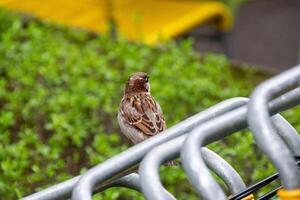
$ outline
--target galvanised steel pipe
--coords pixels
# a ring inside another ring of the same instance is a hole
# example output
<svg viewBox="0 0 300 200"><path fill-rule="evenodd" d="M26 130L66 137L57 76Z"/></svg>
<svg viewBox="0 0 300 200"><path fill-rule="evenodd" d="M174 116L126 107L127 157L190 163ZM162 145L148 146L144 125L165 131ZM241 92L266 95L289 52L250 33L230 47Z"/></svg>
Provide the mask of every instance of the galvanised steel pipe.
<svg viewBox="0 0 300 200"><path fill-rule="evenodd" d="M30 195L23 198L20 200L47 200L62 199L66 199L70 197L70 194L72 190L75 185L79 180L80 176L77 176L61 183L55 185L43 190Z"/></svg>
<svg viewBox="0 0 300 200"><path fill-rule="evenodd" d="M239 193L232 196L231 195L229 200L239 200L258 190L263 187L267 185L275 180L279 178L279 177L278 173L276 173L263 179L250 186L245 190L244 190ZM296 156L298 157L295 157L296 163L297 161L298 166L300 166L300 156Z"/></svg>
<svg viewBox="0 0 300 200"><path fill-rule="evenodd" d="M202 199L208 199L212 200L216 199L215 194L220 194L220 200L226 199L225 195L221 188L214 179L207 168L201 154L200 147L225 137L236 131L246 128L247 107L241 107L214 119L194 129L188 136L184 143L181 153L182 164L188 176L189 181L196 187L196 191L204 198ZM297 88L274 100L269 103L270 114L273 114L292 107L300 103L300 88Z"/></svg>
<svg viewBox="0 0 300 200"><path fill-rule="evenodd" d="M229 164L220 156L214 152L206 148L202 148L201 151L203 158L209 169L217 174L224 182L228 187L231 192L232 195L236 194L246 189L246 186L240 175L236 172L234 168Z"/></svg>
<svg viewBox="0 0 300 200"><path fill-rule="evenodd" d="M179 137L161 145L146 156L141 163L139 170L140 177L142 190L143 193L148 200L172 200L176 199L173 195L172 197L163 186L160 180L158 172L160 165L164 163L164 160L170 160L175 157L169 155L178 155L180 147L183 143L187 135L184 135ZM202 148L202 153L205 162L211 170L215 172L225 183L228 187L232 194L236 194L246 189L246 187L243 181L237 172L222 158L213 152L206 148ZM215 198L218 199L219 194L215 194Z"/></svg>
<svg viewBox="0 0 300 200"><path fill-rule="evenodd" d="M142 161L139 168L139 172L141 181L141 187L146 199L151 200L171 200L176 198L171 195L166 191L162 184L160 180L159 173L159 169L160 165L166 161L171 159L178 154L183 143L187 135L183 135L160 145L156 147L148 153ZM221 158L207 150L203 149L203 154L212 170L216 172L227 184L231 191L238 192L246 188L244 183L240 177L234 169L225 161ZM227 104L229 105L223 108L219 115L221 115L231 110L235 109L244 105L248 102L248 98L241 98L237 100L233 99L234 104Z"/></svg>
<svg viewBox="0 0 300 200"><path fill-rule="evenodd" d="M187 135L183 135L170 141L160 145L156 147L146 155L141 164L139 170L140 176L141 174L142 189L147 199L176 199L168 193L164 192L166 191L162 185L158 174L160 165L164 163L165 161L173 159L178 155L181 147ZM294 145L291 145L291 149L296 153L300 146L299 140L297 143L297 140L299 137L296 131L280 114L277 114L272 117L274 121L274 123L278 128L280 134L285 141L290 141L296 139L293 141ZM205 162L211 170L217 172L221 172L221 174L218 174L226 183L233 195L240 192L245 189L244 184L238 175L237 177L234 173L224 171L225 170L212 169L212 167L218 167L219 165L212 164L210 165L208 164L205 156L207 154L201 154L204 158ZM245 104L249 101L246 97L240 100ZM229 111L236 108L241 106L233 107L233 105ZM297 91L293 91L292 93L297 94ZM288 98L288 95L284 95ZM222 171L224 172L222 175Z"/></svg>
<svg viewBox="0 0 300 200"><path fill-rule="evenodd" d="M264 82L258 86L256 88L252 94L250 100L248 107L248 121L249 127L252 131L255 139L257 143L260 148L267 156L271 161L277 169L284 189L289 190L300 189L300 171L296 163L292 154L287 146L276 133L276 130L270 118L268 103L272 98L277 96L290 89L298 86L300 79L300 65L297 66L278 75Z"/></svg>
<svg viewBox="0 0 300 200"><path fill-rule="evenodd" d="M218 115L223 109L223 108L235 103L234 99L239 102L241 98L234 98L229 101L225 101L217 104L199 113L192 116L168 129L164 132L167 134L160 134L147 140L140 144L132 147L120 154L92 168L92 169L97 171L101 174L100 179L95 181L100 183L96 185L103 186L103 182L114 176L114 173L119 173L132 166L139 162L143 157L146 153L154 147L162 143L172 139L180 135L184 134L197 125L213 118ZM77 176L63 182L50 187L46 189L23 198L23 200L53 200L61 198L70 198L73 189L81 176ZM105 163L105 166L101 165ZM118 166L119 163L122 166ZM89 173L93 174L92 172Z"/></svg>
<svg viewBox="0 0 300 200"><path fill-rule="evenodd" d="M176 198L168 192L163 186L160 180L159 171L160 166L168 160L174 159L176 156L176 152L180 147L187 135L185 134L162 144L156 147L148 153L144 158L140 164L139 169L140 178L142 191L144 195L147 200L175 200Z"/></svg>
<svg viewBox="0 0 300 200"><path fill-rule="evenodd" d="M296 156L300 156L300 136L293 126L280 115L278 114L272 117L272 122L277 131L279 135L293 153Z"/></svg>
<svg viewBox="0 0 300 200"><path fill-rule="evenodd" d="M69 198L73 189L75 185L79 180L80 176L78 176L58 184L36 193L28 196L22 199L29 200L42 200L40 199L46 200L62 198ZM213 118L216 113L217 115L217 107L221 104L217 104L217 105L208 109L207 110L197 114L174 126L173 130L168 133L174 133L175 127L182 127L183 129L182 134L187 131L191 128L196 126L198 122L202 122L209 118ZM298 103L297 101L299 96L300 90L296 89L281 97L277 97L278 106L274 104L274 108L278 107L283 110L290 107L292 102ZM139 147L140 148L137 150L146 151L150 149L159 143L158 139L151 145L151 144L145 148ZM170 135L158 135L158 138L162 138L162 142L167 141L170 137ZM180 135L181 133L175 132L174 137L176 137L176 134ZM137 156L136 151L134 151L133 156ZM286 99L290 100L290 102L287 102ZM189 124L185 124L188 120ZM112 176L111 174L106 180ZM273 112L279 111L278 109ZM207 118L204 116L208 115ZM169 136L166 138L164 137Z"/></svg>
<svg viewBox="0 0 300 200"><path fill-rule="evenodd" d="M72 200L92 200L92 194L91 192L96 184L103 182L111 178L126 169L138 163L148 151L152 149L156 146L186 133L187 132L198 125L213 118L218 115L222 108L228 106L228 104L233 104L233 101L226 101L218 104L185 120L170 128L166 130L162 133L148 139L140 143L96 166L87 171L76 185L72 193ZM239 101L240 97L235 100Z"/></svg>
<svg viewBox="0 0 300 200"><path fill-rule="evenodd" d="M26 197L22 198L22 200L31 200L62 199L66 199L70 198L71 194L70 194L72 190L76 183L79 179L79 175L75 177L62 183L56 185L49 188L33 194ZM113 187L124 187L132 189L141 192L139 175L135 174L137 173L133 173L118 179L115 181L106 185L100 184L93 189L93 194L100 192L108 188Z"/></svg>
<svg viewBox="0 0 300 200"><path fill-rule="evenodd" d="M93 192L93 194L95 194L103 191L109 188L114 187L123 187L135 190L139 192L141 192L140 180L140 176L136 173L132 173L130 174L120 178L113 182L109 184L104 186L96 187L95 188Z"/></svg>

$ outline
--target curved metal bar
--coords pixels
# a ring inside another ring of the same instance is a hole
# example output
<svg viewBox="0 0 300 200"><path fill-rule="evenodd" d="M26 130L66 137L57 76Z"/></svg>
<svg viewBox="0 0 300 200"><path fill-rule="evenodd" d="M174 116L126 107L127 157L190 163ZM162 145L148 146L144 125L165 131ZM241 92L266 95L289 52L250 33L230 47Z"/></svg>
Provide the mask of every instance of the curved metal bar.
<svg viewBox="0 0 300 200"><path fill-rule="evenodd" d="M140 166L139 171L141 178L143 192L147 199L176 199L168 193L164 192L166 191L162 185L158 175L159 167L165 161L169 160L177 156L184 139L187 137L184 135L166 143L160 145L148 153L143 160ZM235 194L245 189L245 185L237 173L236 176L234 173L223 171L226 170L213 169L220 166L214 163L210 164L206 161L207 154L202 154L205 161L209 168L216 172L225 182L234 195ZM274 123L282 133L281 135L285 140L290 141L298 136L294 129L285 119L278 114L274 116ZM290 148L296 150L300 148L300 143L293 141L294 145ZM242 102L246 103L248 99L244 98ZM230 164L228 170L231 167ZM231 108L234 109L234 107ZM225 176L228 175L228 177Z"/></svg>
<svg viewBox="0 0 300 200"><path fill-rule="evenodd" d="M137 160L141 159L142 155L150 149L159 144L160 139L162 143L172 138L174 138L181 134L183 134L193 127L197 126L197 124L214 117L218 113L217 111L218 104L210 108L189 118L173 127L174 129L167 134L159 135L158 136L159 139L154 139L154 142L148 143L147 147L131 147L137 149L129 151L133 153L126 153L126 155L130 154L132 156L137 158ZM73 189L80 178L80 175L58 184L52 186L46 189L23 198L23 200L52 200L62 198L70 198ZM287 109L293 106L292 104L296 105L300 102L299 100L300 88L298 88L293 90L282 96L276 98L276 103L271 102L274 113L283 110ZM109 165L108 167L105 167L105 173L109 172L109 167L114 165L111 160L106 166ZM112 177L113 175L111 172L107 177L101 178L100 181L106 180ZM128 168L123 165L118 171ZM182 132L176 132L175 127L182 130ZM137 151L142 151L141 156ZM93 169L99 168L100 164ZM119 156L117 159L119 162ZM116 160L116 157L112 160Z"/></svg>
<svg viewBox="0 0 300 200"><path fill-rule="evenodd" d="M226 197L220 186L217 183L211 175L205 164L200 151L200 147L225 137L236 131L246 128L247 124L246 121L247 111L247 107L245 106L229 112L219 117L215 118L200 126L194 129L188 136L184 143L181 153L182 164L188 176L189 181L196 187L196 191L205 199L209 199L212 200L216 199L214 194L219 194L220 198L217 199L226 199ZM297 88L278 98L277 98L269 103L269 108L272 114L276 113L294 106L300 103L300 88Z"/></svg>
<svg viewBox="0 0 300 200"><path fill-rule="evenodd" d="M51 187L42 191L33 194L26 197L22 198L22 200L37 200L64 199L68 199L70 196L70 192L71 192L74 186L79 179L79 175L69 180ZM112 183L110 183L106 185L100 184L93 189L93 194L100 192L111 187L124 187L128 188L141 192L139 175L135 174L137 173L133 173L118 179Z"/></svg>
<svg viewBox="0 0 300 200"><path fill-rule="evenodd" d="M162 144L156 147L147 154L144 158L140 164L139 171L141 183L142 191L144 195L147 200L175 200L176 198L165 189L162 184L160 180L159 173L159 169L160 165L164 163L168 160L174 159L176 157L176 153L180 147L187 135L183 135Z"/></svg>
<svg viewBox="0 0 300 200"><path fill-rule="evenodd" d="M162 133L148 139L140 143L96 166L87 171L76 185L72 193L72 200L91 200L91 192L94 186L98 183L103 182L111 178L115 175L117 175L124 170L138 163L147 152L156 146L165 142L169 140L184 134L199 124L211 119L218 115L218 114L225 104L231 104L234 102L232 101L227 101L218 104L185 120L170 128L166 130ZM236 98L237 100L241 98Z"/></svg>
<svg viewBox="0 0 300 200"><path fill-rule="evenodd" d="M148 153L142 161L139 168L139 172L141 179L141 184L142 190L146 198L150 200L171 200L175 199L163 186L160 180L159 175L159 169L160 165L166 161L171 159L178 155L181 147L187 135L183 135L160 145L156 147ZM203 153L206 160L211 169L221 176L231 190L232 191L240 191L245 189L245 184L237 173L228 163L218 156L210 151L204 149ZM248 102L248 98L242 98L237 100L233 99L232 101L236 103L228 104L222 108L222 112L219 112L219 116L231 110L235 109L244 105ZM222 172L222 170L226 170ZM218 199L216 195L216 199Z"/></svg>
<svg viewBox="0 0 300 200"><path fill-rule="evenodd" d="M81 176L77 176L61 183L54 185L46 189L35 193L25 197L20 200L46 200L62 199L66 199L70 197L70 194L75 184L79 181L80 177Z"/></svg>
<svg viewBox="0 0 300 200"><path fill-rule="evenodd" d="M179 154L180 148L188 135L184 135L179 137L161 145L149 153L142 161L139 170L142 190L147 200L172 200L177 199L169 193L163 186L160 180L158 172L161 164L176 157ZM203 147L201 152L205 162L211 170L215 172L225 183L233 194L237 194L238 193L246 188L245 184L238 173L222 158L210 150ZM219 194L214 193L214 197L217 199L219 198Z"/></svg>
<svg viewBox="0 0 300 200"><path fill-rule="evenodd" d="M287 146L276 133L276 130L269 116L269 112L268 103L272 98L279 95L289 89L297 87L299 83L300 77L300 65L299 65L272 78L264 82L257 87L252 94L250 100L248 107L248 121L249 127L252 131L255 139L258 145L261 149L268 157L277 169L281 179L283 187L288 190L299 189L300 187L300 172L292 154Z"/></svg>
<svg viewBox="0 0 300 200"><path fill-rule="evenodd" d="M95 194L103 191L109 188L114 187L124 187L135 190L139 192L141 192L140 180L140 176L139 175L135 173L132 173L130 174L118 179L115 181L109 184L104 186L100 186L98 187L96 186L93 192L93 194Z"/></svg>
<svg viewBox="0 0 300 200"><path fill-rule="evenodd" d="M102 174L106 174L97 182L105 181L113 177L114 173L120 172L139 162L143 158L144 154L159 144L169 140L187 132L191 129L199 124L211 119L218 115L223 108L229 106L229 104L235 104L234 100L239 101L244 98L237 98L239 97L220 103L190 117L167 130L166 131L167 134L160 134L144 142L143 141L143 145L136 145L127 150L119 155L104 162L92 168L93 170L97 170ZM23 198L23 200L52 200L62 198L70 198L72 193L73 189L81 177L82 176L77 176L73 178L52 186L46 189ZM116 163L122 164L121 168L116 167ZM105 185L104 183L100 183L100 185ZM124 158L121 157L125 154ZM126 163L128 159L129 163ZM105 163L105 166L101 165ZM103 170L103 173L100 171ZM89 173L93 174L92 172Z"/></svg>
<svg viewBox="0 0 300 200"><path fill-rule="evenodd" d="M218 175L225 183L228 187L231 192L231 194L236 194L246 189L246 186L240 175L236 172L234 168L224 160L224 159L214 152L206 148L202 148L201 151L204 161L207 165L209 169L210 169Z"/></svg>
<svg viewBox="0 0 300 200"><path fill-rule="evenodd" d="M280 115L278 114L272 117L272 122L276 129L279 135L284 141L295 156L299 156L300 154L300 136L293 126L291 126L287 120Z"/></svg>

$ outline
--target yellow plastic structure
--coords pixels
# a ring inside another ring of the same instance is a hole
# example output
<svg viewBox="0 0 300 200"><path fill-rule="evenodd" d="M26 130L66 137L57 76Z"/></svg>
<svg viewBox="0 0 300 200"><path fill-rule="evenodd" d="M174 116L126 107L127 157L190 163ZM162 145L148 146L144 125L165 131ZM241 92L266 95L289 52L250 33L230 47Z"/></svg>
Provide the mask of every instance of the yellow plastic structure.
<svg viewBox="0 0 300 200"><path fill-rule="evenodd" d="M166 40L172 38L203 24L207 23L214 19L217 19L217 24L221 31L227 31L231 26L232 22L229 11L223 3L216 1L192 0L100 0L48 0L44 1L38 0L0 0L0 5L12 10L28 13L48 20L86 29L100 33L104 33L108 31L110 22L115 24L120 34L134 41L141 41L150 44L155 44L162 40Z"/></svg>
<svg viewBox="0 0 300 200"><path fill-rule="evenodd" d="M279 197L280 200L300 200L300 189L294 190L288 190L280 189L277 193Z"/></svg>
<svg viewBox="0 0 300 200"><path fill-rule="evenodd" d="M149 44L154 44L162 40L166 40L181 34L199 25L201 25L215 18L219 19L219 28L224 31L229 29L231 25L231 21L229 13L224 4L214 1L177 0L147 0L143 1L139 0L119 0L115 7L114 13L115 21L120 32L130 39L134 40L143 41Z"/></svg>
<svg viewBox="0 0 300 200"><path fill-rule="evenodd" d="M43 0L0 0L0 6L4 6L8 9L20 12L28 13L37 17L64 24L69 25L76 27L82 28L96 32L103 33L108 31L107 17L108 19L107 1L99 0Z"/></svg>
<svg viewBox="0 0 300 200"><path fill-rule="evenodd" d="M243 198L241 199L243 200L255 200L254 197L254 196L255 195L251 194Z"/></svg>

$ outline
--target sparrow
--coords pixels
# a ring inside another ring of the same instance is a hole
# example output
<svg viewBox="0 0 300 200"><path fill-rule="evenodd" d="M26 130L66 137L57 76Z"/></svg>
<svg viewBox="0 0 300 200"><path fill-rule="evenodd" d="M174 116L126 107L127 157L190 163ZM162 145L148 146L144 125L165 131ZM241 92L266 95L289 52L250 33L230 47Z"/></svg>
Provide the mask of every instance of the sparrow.
<svg viewBox="0 0 300 200"><path fill-rule="evenodd" d="M136 72L129 77L125 87L124 95L120 103L118 114L118 122L122 133L131 141L135 144L139 143L157 134L158 134L166 129L166 123L163 114L162 110L158 102L151 96L150 92L150 88L149 77L147 73L141 72ZM170 161L165 165L171 166L176 165L176 161Z"/></svg>

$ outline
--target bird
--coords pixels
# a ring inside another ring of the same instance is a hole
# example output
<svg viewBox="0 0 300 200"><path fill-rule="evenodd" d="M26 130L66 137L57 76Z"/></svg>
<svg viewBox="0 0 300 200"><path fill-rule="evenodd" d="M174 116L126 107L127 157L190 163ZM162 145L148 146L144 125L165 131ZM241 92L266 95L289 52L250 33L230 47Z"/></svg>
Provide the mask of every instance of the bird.
<svg viewBox="0 0 300 200"><path fill-rule="evenodd" d="M117 117L118 121L121 131L133 144L137 144L149 138L158 134L166 129L166 124L161 107L159 104L150 93L149 75L144 72L137 72L131 75L130 75L126 83L123 97L120 103ZM172 160L165 164L167 166L173 166L177 165L177 162Z"/></svg>

